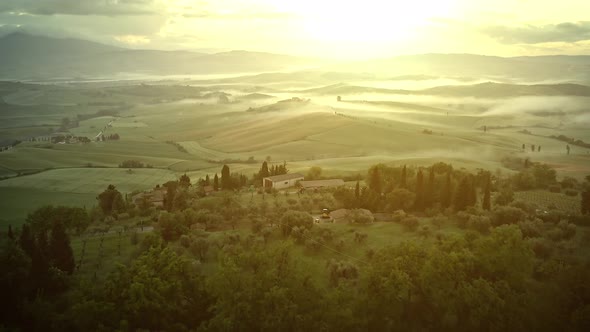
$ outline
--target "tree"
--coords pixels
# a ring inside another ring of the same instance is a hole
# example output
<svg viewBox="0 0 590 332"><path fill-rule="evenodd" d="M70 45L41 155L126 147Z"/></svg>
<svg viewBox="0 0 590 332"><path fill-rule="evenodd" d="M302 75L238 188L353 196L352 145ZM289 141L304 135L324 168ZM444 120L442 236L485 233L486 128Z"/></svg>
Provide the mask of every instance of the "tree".
<svg viewBox="0 0 590 332"><path fill-rule="evenodd" d="M213 183L213 187L215 191L218 191L219 189L219 179L217 173L216 173L214 177Z"/></svg>
<svg viewBox="0 0 590 332"><path fill-rule="evenodd" d="M193 241L192 242L190 246L190 250L192 254L198 256L200 261L204 261L206 255L209 248L209 242L205 239L200 237Z"/></svg>
<svg viewBox="0 0 590 332"><path fill-rule="evenodd" d="M185 210L188 206L188 200L189 198L186 189L179 189L181 190L177 190L174 196L172 204L172 210L176 211L180 211Z"/></svg>
<svg viewBox="0 0 590 332"><path fill-rule="evenodd" d="M166 188L166 194L165 194L163 203L165 210L169 211L169 212L173 210L174 206L174 201L177 191L179 183L178 181L169 181L163 184L164 185L162 186Z"/></svg>
<svg viewBox="0 0 590 332"><path fill-rule="evenodd" d="M490 200L491 198L491 182L490 175L488 174L486 182L484 189L484 195L482 203L482 207L484 211L485 210L489 211L491 208L491 204Z"/></svg>
<svg viewBox="0 0 590 332"><path fill-rule="evenodd" d="M400 181L400 187L402 188L406 188L407 186L407 172L406 165L404 165L402 169Z"/></svg>
<svg viewBox="0 0 590 332"><path fill-rule="evenodd" d="M471 196L472 188L473 184L469 176L465 175L459 183L455 192L454 201L454 207L456 211L461 211L465 210L468 206L472 205L471 202L472 201Z"/></svg>
<svg viewBox="0 0 590 332"><path fill-rule="evenodd" d="M11 224L9 224L8 229L7 236L10 240L14 240L14 236Z"/></svg>
<svg viewBox="0 0 590 332"><path fill-rule="evenodd" d="M205 178L204 186L205 184L205 186L209 186L211 185L210 183L210 179L208 173Z"/></svg>
<svg viewBox="0 0 590 332"><path fill-rule="evenodd" d="M449 208L451 205L452 195L453 191L452 184L451 174L452 173L448 172L446 178L446 180L441 193L441 204L443 208Z"/></svg>
<svg viewBox="0 0 590 332"><path fill-rule="evenodd" d="M124 208L124 202L121 193L116 189L114 185L109 185L106 190L101 193L97 198L99 205L101 209L105 215L109 215L115 212L115 213L119 212L123 212Z"/></svg>
<svg viewBox="0 0 590 332"><path fill-rule="evenodd" d="M232 183L230 174L230 170L229 166L225 165L223 165L221 172L221 189L224 190L230 190L232 187Z"/></svg>
<svg viewBox="0 0 590 332"><path fill-rule="evenodd" d="M360 199L360 184L358 180L357 180L355 188L355 198L357 202L357 205Z"/></svg>
<svg viewBox="0 0 590 332"><path fill-rule="evenodd" d="M374 192L378 194L381 194L382 190L381 179L380 171L381 165L377 165L370 168L368 174L369 184L369 188Z"/></svg>
<svg viewBox="0 0 590 332"><path fill-rule="evenodd" d="M425 191L424 194L425 207L432 207L434 203L435 199L434 190L434 184L435 176L434 167L430 167L429 174L429 178L427 186Z"/></svg>
<svg viewBox="0 0 590 332"><path fill-rule="evenodd" d="M269 177L270 173L269 172L267 160L262 163L261 169L259 171L259 179L261 180L264 178Z"/></svg>
<svg viewBox="0 0 590 332"><path fill-rule="evenodd" d="M307 175L307 179L312 180L316 179L320 179L321 177L322 172L322 168L318 166L312 166L308 171Z"/></svg>
<svg viewBox="0 0 590 332"><path fill-rule="evenodd" d="M387 200L389 203L389 211L393 212L401 209L407 211L412 205L415 202L416 194L404 188L397 188L387 195Z"/></svg>
<svg viewBox="0 0 590 332"><path fill-rule="evenodd" d="M191 185L191 181L189 177L185 174L182 175L179 180L179 185L184 188L188 188Z"/></svg>
<svg viewBox="0 0 590 332"><path fill-rule="evenodd" d="M420 211L424 209L424 194L423 177L423 173L421 169L420 169L417 174L416 189L416 194L414 204L414 209Z"/></svg>
<svg viewBox="0 0 590 332"><path fill-rule="evenodd" d="M588 188L582 193L581 198L582 196L581 205L581 210L582 214L590 214L590 188Z"/></svg>
<svg viewBox="0 0 590 332"><path fill-rule="evenodd" d="M286 236L290 235L293 228L297 227L299 228L303 228L308 230L312 228L313 224L313 219L311 215L305 212L289 210L283 216L280 221L280 225L283 235Z"/></svg>
<svg viewBox="0 0 590 332"><path fill-rule="evenodd" d="M54 223L51 232L51 239L49 243L50 258L54 266L64 272L71 274L73 273L75 266L73 251L71 247L69 237L62 222L59 221Z"/></svg>
<svg viewBox="0 0 590 332"><path fill-rule="evenodd" d="M25 223L22 227L19 239L19 244L23 251L31 258L35 249L35 242L34 237L31 231L31 229L28 223Z"/></svg>

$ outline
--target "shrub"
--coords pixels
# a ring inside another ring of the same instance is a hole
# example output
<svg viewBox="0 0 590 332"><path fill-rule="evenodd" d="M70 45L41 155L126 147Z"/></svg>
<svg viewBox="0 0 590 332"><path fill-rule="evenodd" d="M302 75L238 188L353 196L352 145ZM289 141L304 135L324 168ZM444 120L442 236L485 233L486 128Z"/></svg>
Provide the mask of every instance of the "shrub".
<svg viewBox="0 0 590 332"><path fill-rule="evenodd" d="M572 224L565 220L563 220L558 223L557 227L563 231L563 239L567 240L571 239L576 235L576 231L577 229L576 225Z"/></svg>
<svg viewBox="0 0 590 332"><path fill-rule="evenodd" d="M531 247L537 258L544 259L546 259L550 257L553 252L554 249L553 244L545 239L541 238L536 238L531 241Z"/></svg>
<svg viewBox="0 0 590 332"><path fill-rule="evenodd" d="M544 226L543 221L537 218L538 219L522 221L518 223L518 225L522 233L525 238L531 238L540 237L542 233Z"/></svg>
<svg viewBox="0 0 590 332"><path fill-rule="evenodd" d="M537 212L538 206L535 204L519 200L511 203L510 206L521 209L530 215L535 214L536 210Z"/></svg>
<svg viewBox="0 0 590 332"><path fill-rule="evenodd" d="M467 223L467 227L472 230L478 231L478 232L483 234L488 233L488 232L491 227L491 221L489 217L485 216L479 216L471 215Z"/></svg>
<svg viewBox="0 0 590 332"><path fill-rule="evenodd" d="M430 227L427 225L423 225L419 230L418 232L420 236L427 238L432 234Z"/></svg>
<svg viewBox="0 0 590 332"><path fill-rule="evenodd" d="M180 238L180 244L185 248L189 248L191 244L191 240L189 236L185 235L182 235Z"/></svg>
<svg viewBox="0 0 590 332"><path fill-rule="evenodd" d="M590 226L590 215L573 215L575 216L570 216L569 219L570 223L572 223L578 226Z"/></svg>
<svg viewBox="0 0 590 332"><path fill-rule="evenodd" d="M406 217L402 219L401 224L409 231L414 231L418 228L419 224L419 220L417 217L413 216L406 216Z"/></svg>
<svg viewBox="0 0 590 332"><path fill-rule="evenodd" d="M568 189L564 191L567 196L571 196L574 197L578 196L578 191L572 189Z"/></svg>
<svg viewBox="0 0 590 332"><path fill-rule="evenodd" d="M431 219L432 224L437 228L439 229L448 222L448 217L445 216L441 214L438 214L437 216Z"/></svg>
<svg viewBox="0 0 590 332"><path fill-rule="evenodd" d="M548 187L548 190L553 193L560 193L561 191L561 186L559 185L552 185Z"/></svg>
<svg viewBox="0 0 590 332"><path fill-rule="evenodd" d="M314 239L307 239L305 242L305 247L314 252L320 251L319 250L321 249L321 245L319 242Z"/></svg>
<svg viewBox="0 0 590 332"><path fill-rule="evenodd" d="M401 221L408 215L402 210L396 210L392 215L392 220L395 222L401 223Z"/></svg>
<svg viewBox="0 0 590 332"><path fill-rule="evenodd" d="M358 278L358 268L354 264L347 262L332 260L328 262L328 267L330 274L330 281L332 285L337 286L341 279L348 280L352 280Z"/></svg>
<svg viewBox="0 0 590 332"><path fill-rule="evenodd" d="M511 188L507 187L503 188L495 198L494 201L495 205L506 205L510 203L514 200L514 194Z"/></svg>
<svg viewBox="0 0 590 332"><path fill-rule="evenodd" d="M355 232L355 237L354 241L357 243L362 243L366 242L367 238L368 238L368 234L366 233Z"/></svg>
<svg viewBox="0 0 590 332"><path fill-rule="evenodd" d="M494 226L498 226L506 224L515 224L525 219L526 213L522 209L510 206L503 206L499 207L496 207L492 213L492 221Z"/></svg>

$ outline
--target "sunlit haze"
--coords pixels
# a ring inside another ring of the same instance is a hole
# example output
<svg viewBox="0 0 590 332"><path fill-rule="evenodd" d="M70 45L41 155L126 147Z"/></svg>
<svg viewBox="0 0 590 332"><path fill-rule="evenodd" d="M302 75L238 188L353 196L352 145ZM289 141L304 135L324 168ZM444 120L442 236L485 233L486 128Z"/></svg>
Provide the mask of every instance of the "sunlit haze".
<svg viewBox="0 0 590 332"><path fill-rule="evenodd" d="M388 1L373 0L359 1L285 1L263 0L242 1L232 0L202 1L172 0L116 1L3 0L0 4L0 35L17 30L57 37L73 37L137 48L169 50L244 50L347 59L377 58L405 54L430 53L471 53L507 56L551 54L590 54L590 2L583 0L552 1L548 0L438 0Z"/></svg>

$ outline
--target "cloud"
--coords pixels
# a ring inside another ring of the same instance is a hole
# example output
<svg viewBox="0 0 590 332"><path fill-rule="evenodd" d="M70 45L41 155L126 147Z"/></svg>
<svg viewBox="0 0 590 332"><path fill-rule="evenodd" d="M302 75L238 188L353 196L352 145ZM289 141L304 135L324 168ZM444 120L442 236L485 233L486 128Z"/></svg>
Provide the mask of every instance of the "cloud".
<svg viewBox="0 0 590 332"><path fill-rule="evenodd" d="M517 27L503 26L490 26L481 28L480 31L497 40L505 44L535 44L557 42L566 42L570 43L587 40L590 40L590 21L582 21L578 22L565 22L557 24L551 24L540 26L529 25Z"/></svg>
<svg viewBox="0 0 590 332"><path fill-rule="evenodd" d="M158 0L2 0L0 3L0 13L6 13L38 15L87 15L110 16L156 15L162 12L165 8L164 4Z"/></svg>

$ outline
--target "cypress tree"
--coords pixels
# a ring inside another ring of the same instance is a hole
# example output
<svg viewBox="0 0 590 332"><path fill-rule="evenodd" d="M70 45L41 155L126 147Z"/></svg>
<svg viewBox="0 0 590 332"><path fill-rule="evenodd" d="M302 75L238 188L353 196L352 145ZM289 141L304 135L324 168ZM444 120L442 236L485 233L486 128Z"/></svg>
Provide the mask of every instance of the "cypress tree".
<svg viewBox="0 0 590 332"><path fill-rule="evenodd" d="M210 179L208 173L205 178L205 186L210 186Z"/></svg>
<svg viewBox="0 0 590 332"><path fill-rule="evenodd" d="M474 189L473 184L469 176L464 176L460 182L455 193L454 201L454 205L455 211L461 211L465 210L468 206L472 206L474 197L473 196Z"/></svg>
<svg viewBox="0 0 590 332"><path fill-rule="evenodd" d="M9 224L8 229L7 235L9 239L14 240L14 235L12 229L11 224Z"/></svg>
<svg viewBox="0 0 590 332"><path fill-rule="evenodd" d="M434 203L434 181L435 177L434 168L430 166L429 174L429 178L426 191L425 192L425 207L432 207Z"/></svg>
<svg viewBox="0 0 590 332"><path fill-rule="evenodd" d="M357 180L355 188L355 197L357 201L360 199L360 184L358 180Z"/></svg>
<svg viewBox="0 0 590 332"><path fill-rule="evenodd" d="M406 180L407 174L406 165L404 165L401 173L400 186L402 188L406 188L407 186L407 178Z"/></svg>
<svg viewBox="0 0 590 332"><path fill-rule="evenodd" d="M586 190L582 193L581 197L581 210L582 214L589 214L590 212L590 188L586 188Z"/></svg>
<svg viewBox="0 0 590 332"><path fill-rule="evenodd" d="M25 223L22 227L19 239L19 244L23 251L30 257L32 257L35 246L35 244L33 236L30 227L28 223Z"/></svg>
<svg viewBox="0 0 590 332"><path fill-rule="evenodd" d="M448 208L451 206L452 190L452 184L451 173L449 172L448 171L444 187L443 188L441 195L441 204L443 208Z"/></svg>
<svg viewBox="0 0 590 332"><path fill-rule="evenodd" d="M51 233L51 240L49 244L49 249L51 260L55 267L69 274L73 273L75 266L73 251L71 247L69 237L66 233L64 225L61 221L56 221L53 225Z"/></svg>
<svg viewBox="0 0 590 332"><path fill-rule="evenodd" d="M381 179L380 172L378 167L372 167L369 171L369 186L371 190L379 194L381 193Z"/></svg>
<svg viewBox="0 0 590 332"><path fill-rule="evenodd" d="M259 172L259 176L261 180L262 179L269 176L270 175L268 167L268 165L267 161L264 161L262 164L261 168Z"/></svg>
<svg viewBox="0 0 590 332"><path fill-rule="evenodd" d="M490 176L488 173L486 184L484 190L484 195L482 203L482 208L489 211L491 208L491 183Z"/></svg>
<svg viewBox="0 0 590 332"><path fill-rule="evenodd" d="M477 195L475 183L474 178L471 174L468 178L469 180L469 189L468 202L467 200L468 206L472 206L476 205L477 201Z"/></svg>
<svg viewBox="0 0 590 332"><path fill-rule="evenodd" d="M214 177L213 183L213 187L215 191L218 191L219 189L219 179L217 173L216 173Z"/></svg>
<svg viewBox="0 0 590 332"><path fill-rule="evenodd" d="M232 188L231 183L230 170L228 166L226 165L225 164L222 168L221 173L221 186L222 190L228 190Z"/></svg>
<svg viewBox="0 0 590 332"><path fill-rule="evenodd" d="M420 169L417 174L416 187L416 194L414 204L414 209L420 211L424 209L424 194L423 177L423 173L421 169Z"/></svg>

